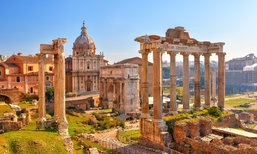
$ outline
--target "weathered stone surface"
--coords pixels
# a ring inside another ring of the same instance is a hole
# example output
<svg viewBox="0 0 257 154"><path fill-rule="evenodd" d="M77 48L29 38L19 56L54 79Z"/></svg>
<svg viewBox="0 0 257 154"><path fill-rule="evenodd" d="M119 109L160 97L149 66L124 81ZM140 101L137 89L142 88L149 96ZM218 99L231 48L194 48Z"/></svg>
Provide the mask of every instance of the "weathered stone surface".
<svg viewBox="0 0 257 154"><path fill-rule="evenodd" d="M198 125L200 125L198 121L192 121L194 122L189 122L187 123L189 130L190 136L191 138L195 138L200 137L200 126Z"/></svg>
<svg viewBox="0 0 257 154"><path fill-rule="evenodd" d="M249 123L254 121L254 115L250 113L246 112L243 112L238 115L239 120L243 120L244 122Z"/></svg>
<svg viewBox="0 0 257 154"><path fill-rule="evenodd" d="M14 122L15 121L0 121L0 130L3 130L3 132L6 132L19 130L23 127L22 122L18 121Z"/></svg>
<svg viewBox="0 0 257 154"><path fill-rule="evenodd" d="M182 142L185 137L187 136L188 128L186 123L175 123L174 128L173 136L176 142Z"/></svg>
<svg viewBox="0 0 257 154"><path fill-rule="evenodd" d="M212 123L210 119L206 118L200 118L199 122L200 124L200 134L201 136L205 136L211 133L212 131Z"/></svg>

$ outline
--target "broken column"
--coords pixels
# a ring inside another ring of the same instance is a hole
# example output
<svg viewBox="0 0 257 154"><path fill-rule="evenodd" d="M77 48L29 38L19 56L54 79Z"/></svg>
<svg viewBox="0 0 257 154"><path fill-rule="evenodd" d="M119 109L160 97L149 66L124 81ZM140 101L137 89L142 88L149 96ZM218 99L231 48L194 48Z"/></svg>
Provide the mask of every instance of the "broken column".
<svg viewBox="0 0 257 154"><path fill-rule="evenodd" d="M38 57L39 70L38 73L38 95L39 99L38 108L38 128L40 128L39 124L40 126L46 119L45 101L45 62L44 64L45 58L45 54L39 54L37 55Z"/></svg>
<svg viewBox="0 0 257 154"><path fill-rule="evenodd" d="M58 108L57 113L58 111L58 118L57 122L58 126L58 131L61 136L68 136L68 123L66 119L66 114L65 95L65 62L64 47L64 43L66 43L66 39L55 39L57 40L53 40L54 50L56 55L56 59L58 62L57 66L58 70L58 81L57 79L56 84L54 87L55 89L58 85L58 87L55 94L53 95L57 95L58 99L58 102L56 102L56 99L54 104L56 104Z"/></svg>

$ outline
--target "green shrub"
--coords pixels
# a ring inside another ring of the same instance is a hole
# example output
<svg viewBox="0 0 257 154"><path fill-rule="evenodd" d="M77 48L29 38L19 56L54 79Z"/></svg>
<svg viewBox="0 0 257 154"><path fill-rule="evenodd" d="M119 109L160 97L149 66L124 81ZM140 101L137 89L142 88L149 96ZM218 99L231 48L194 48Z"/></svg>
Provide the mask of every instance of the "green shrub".
<svg viewBox="0 0 257 154"><path fill-rule="evenodd" d="M223 112L216 107L212 107L208 109L208 114L214 117L220 117L222 113Z"/></svg>

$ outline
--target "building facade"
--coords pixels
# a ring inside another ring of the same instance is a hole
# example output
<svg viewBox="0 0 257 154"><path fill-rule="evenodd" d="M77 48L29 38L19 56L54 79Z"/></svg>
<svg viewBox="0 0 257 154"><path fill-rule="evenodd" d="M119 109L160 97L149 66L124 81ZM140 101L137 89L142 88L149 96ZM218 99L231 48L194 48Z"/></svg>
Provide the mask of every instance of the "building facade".
<svg viewBox="0 0 257 154"><path fill-rule="evenodd" d="M20 53L17 54L19 55L13 55L4 62L0 62L0 88L2 89L6 89L17 88L22 92L26 93L27 94L38 94L38 58L35 56L24 56ZM53 84L53 77L54 65L51 57L47 57L46 60L45 72L46 80L46 87L52 86Z"/></svg>
<svg viewBox="0 0 257 154"><path fill-rule="evenodd" d="M101 76L100 77L100 106L104 107L105 108L111 108L115 111L124 114L135 112L139 112L139 81L138 66L134 64L115 64L113 65L112 65L101 67L100 72Z"/></svg>
<svg viewBox="0 0 257 154"><path fill-rule="evenodd" d="M98 93L99 91L99 83L100 67L103 66L107 65L107 61L105 60L104 59L104 55L100 51L100 55L96 54L96 50L95 45L91 37L88 36L87 32L87 28L86 28L84 23L83 22L83 26L81 29L81 36L77 37L73 45L72 62L72 69L71 73L72 83L72 92L77 92L75 93L82 95L80 94Z"/></svg>

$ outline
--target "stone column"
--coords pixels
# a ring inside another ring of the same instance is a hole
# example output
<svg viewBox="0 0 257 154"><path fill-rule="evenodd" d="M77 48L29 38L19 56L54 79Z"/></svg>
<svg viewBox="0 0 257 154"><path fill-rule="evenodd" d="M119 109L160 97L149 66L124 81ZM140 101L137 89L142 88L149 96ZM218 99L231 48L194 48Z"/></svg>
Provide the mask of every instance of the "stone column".
<svg viewBox="0 0 257 154"><path fill-rule="evenodd" d="M161 86L162 88L161 81L161 74L160 76L161 71L161 67L160 63L161 57L161 49L155 49L157 48L153 49L153 70L154 74L153 79L153 85L154 89L153 98L154 118L155 123L156 122L160 122L162 119L162 104L163 106L161 99Z"/></svg>
<svg viewBox="0 0 257 154"><path fill-rule="evenodd" d="M212 72L212 98L216 98L216 69L217 68L213 67Z"/></svg>
<svg viewBox="0 0 257 154"><path fill-rule="evenodd" d="M217 53L218 57L218 105L219 109L224 110L225 94L225 57L226 53Z"/></svg>
<svg viewBox="0 0 257 154"><path fill-rule="evenodd" d="M205 101L204 108L209 108L210 106L211 97L210 96L211 88L210 83L211 85L210 74L210 59L211 53L206 53L202 54L204 55L204 63L205 71L204 69L205 76L204 80L205 86L204 84L205 88Z"/></svg>
<svg viewBox="0 0 257 154"><path fill-rule="evenodd" d="M123 92L122 81L120 81L120 112L123 113L124 113L124 109L123 100Z"/></svg>
<svg viewBox="0 0 257 154"><path fill-rule="evenodd" d="M189 110L189 76L188 78L189 70L189 53L183 52L180 54L183 55L183 96L182 100L183 104L183 110L184 112L188 112Z"/></svg>
<svg viewBox="0 0 257 154"><path fill-rule="evenodd" d="M58 114L59 112L58 113L59 106L58 108L59 96L57 94L59 90L58 82L59 78L59 67L58 63L59 59L58 54L54 54L54 85L53 83L54 87L54 116L55 120L59 121L58 120L58 116L59 118Z"/></svg>
<svg viewBox="0 0 257 154"><path fill-rule="evenodd" d="M66 41L66 39L56 39L58 40L53 40L54 48L55 46L55 51L57 54L56 58L57 60L58 76L58 80L56 80L56 84L54 87L54 88L58 87L56 93L53 94L57 96L58 103L55 99L55 104L56 104L58 108L57 113L58 111L58 133L62 136L67 136L68 134L68 123L66 119L66 112L65 93L65 61L64 48L64 44Z"/></svg>
<svg viewBox="0 0 257 154"><path fill-rule="evenodd" d="M194 94L195 92L194 99L194 106L195 110L199 110L201 106L200 88L200 55L201 54L197 53L192 54L194 55Z"/></svg>
<svg viewBox="0 0 257 154"><path fill-rule="evenodd" d="M46 120L46 116L45 103L45 61L44 63L45 59L45 54L38 54L39 69L38 74L38 94L39 98L38 109L38 121L40 121L41 122Z"/></svg>
<svg viewBox="0 0 257 154"><path fill-rule="evenodd" d="M149 110L148 93L148 76L147 78L148 72L148 55L150 52L150 50L147 50L146 49L138 51L141 53L142 57L141 79L141 95L142 101L141 110L142 110L141 114L141 118L148 118L149 116Z"/></svg>
<svg viewBox="0 0 257 154"><path fill-rule="evenodd" d="M116 80L114 78L113 83L113 101L114 101L118 100L116 98Z"/></svg>
<svg viewBox="0 0 257 154"><path fill-rule="evenodd" d="M176 54L178 53L170 51L168 53L170 56L170 113L175 114L177 114L177 110L176 95Z"/></svg>

